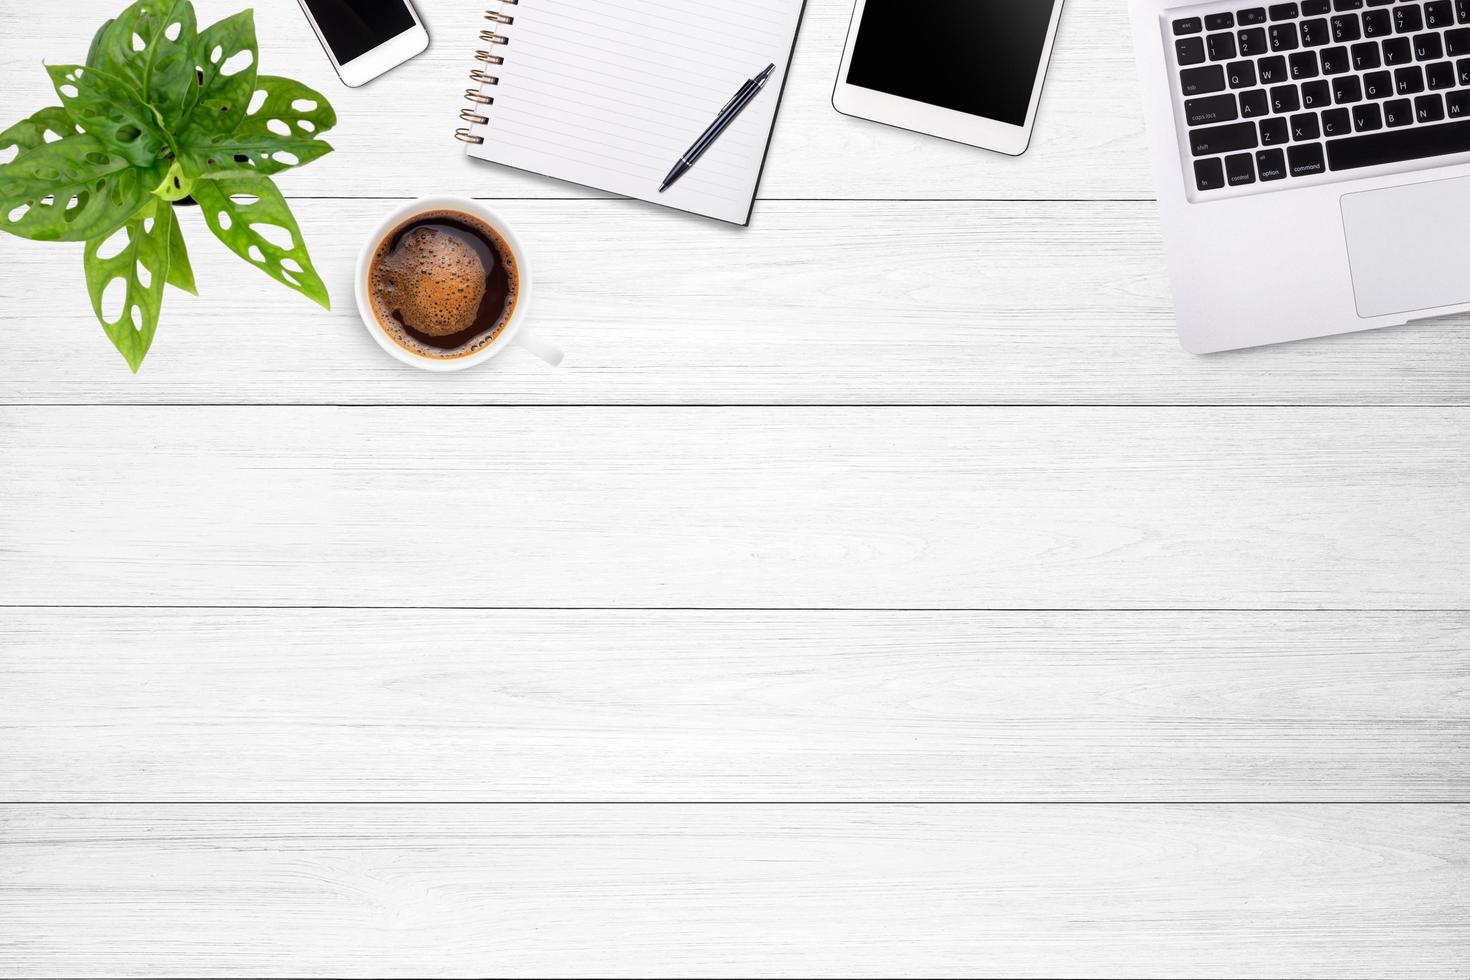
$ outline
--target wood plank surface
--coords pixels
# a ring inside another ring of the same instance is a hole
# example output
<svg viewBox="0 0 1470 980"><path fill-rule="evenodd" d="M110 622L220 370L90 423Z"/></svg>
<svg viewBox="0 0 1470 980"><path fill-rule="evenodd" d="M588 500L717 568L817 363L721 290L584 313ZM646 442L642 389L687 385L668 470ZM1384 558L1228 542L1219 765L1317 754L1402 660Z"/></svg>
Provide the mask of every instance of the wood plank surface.
<svg viewBox="0 0 1470 980"><path fill-rule="evenodd" d="M37 407L0 409L0 539L6 543L0 590L10 604L558 607L1448 609L1470 608L1470 429L1464 409L969 409L251 408Z"/></svg>
<svg viewBox="0 0 1470 980"><path fill-rule="evenodd" d="M1465 614L1253 613L935 613L0 609L0 801L26 801L754 801L1437 801L1470 799L1470 618Z"/></svg>
<svg viewBox="0 0 1470 980"><path fill-rule="evenodd" d="M9 807L0 809L7 865L0 915L11 927L0 949L0 971L11 976L193 976L858 977L1429 977L1459 975L1470 956L1470 807L1102 806L849 807L845 806L261 806Z"/></svg>
<svg viewBox="0 0 1470 980"><path fill-rule="evenodd" d="M742 231L607 201L496 203L532 251L538 283L530 324L569 353L558 371L515 349L489 367L452 376L432 375L393 362L371 341L357 316L352 284L358 249L393 201L295 201L295 208L337 306L330 316L247 266L211 238L196 213L182 215L202 296L170 292L154 350L140 375L130 375L97 326L83 287L79 248L0 240L0 322L9 350L0 361L0 402L8 403L751 404L1466 404L1470 399L1470 318L1458 317L1397 329L1206 358L1188 356L1178 348L1152 204L1123 203L767 202L754 228Z"/></svg>
<svg viewBox="0 0 1470 980"><path fill-rule="evenodd" d="M840 115L829 104L851 11L851 0L809 0L761 189L762 197L880 199L1136 199L1153 197L1143 146L1142 114L1124 4L1111 0L1068 0L1032 146L1022 158L1006 157ZM292 196L411 196L429 191L498 197L568 198L595 194L577 186L469 161L453 137L477 46L485 0L419 0L433 42L429 52L370 85L351 91L341 85L295 2L253 3L261 49L261 71L295 77L329 95L340 121L328 138L338 152L282 178L282 187ZM18 115L56 102L40 60L63 63L83 60L92 27L118 11L115 0L71 0L61 4L35 4L25 9L24 30L0 31L0 73L7 79L6 110ZM250 0L195 0L204 24L251 5ZM608 59L619 57L616 45L609 45ZM625 205L629 214L650 205Z"/></svg>

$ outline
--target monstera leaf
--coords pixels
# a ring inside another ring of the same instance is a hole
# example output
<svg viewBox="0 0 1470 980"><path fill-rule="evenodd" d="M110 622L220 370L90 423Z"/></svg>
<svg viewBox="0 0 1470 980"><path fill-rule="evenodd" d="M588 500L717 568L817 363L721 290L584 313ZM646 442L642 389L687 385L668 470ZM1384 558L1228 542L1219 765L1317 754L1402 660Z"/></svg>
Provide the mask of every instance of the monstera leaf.
<svg viewBox="0 0 1470 980"><path fill-rule="evenodd" d="M109 337L135 372L140 366L153 341L161 310L164 284L168 281L169 244L175 220L171 203L155 199L111 236L90 240L85 249L85 273L94 311ZM104 308L107 290L115 283L122 284L122 301L119 311L112 315Z"/></svg>
<svg viewBox="0 0 1470 980"><path fill-rule="evenodd" d="M329 309L330 304L326 288L313 268L298 226L284 198L270 179L257 175L243 174L216 180L201 180L195 186L194 193L211 231L231 249L267 274Z"/></svg>
<svg viewBox="0 0 1470 980"><path fill-rule="evenodd" d="M135 371L141 363L157 330L165 284L195 293L195 278L173 203L196 199L212 232L246 261L325 307L330 300L311 263L299 227L270 175L312 162L332 150L319 136L337 123L325 96L293 80L260 74L253 14L248 9L200 30L190 0L137 0L95 31L84 64L61 64L46 68L63 105L44 108L0 132L0 230L35 241L85 241L84 269L94 311L108 336Z"/></svg>
<svg viewBox="0 0 1470 980"><path fill-rule="evenodd" d="M186 172L208 177L246 171L269 175L310 162L331 151L332 147L318 136L336 125L336 114L324 96L309 87L289 79L259 75L243 120L233 132L201 138L194 137L181 148Z"/></svg>

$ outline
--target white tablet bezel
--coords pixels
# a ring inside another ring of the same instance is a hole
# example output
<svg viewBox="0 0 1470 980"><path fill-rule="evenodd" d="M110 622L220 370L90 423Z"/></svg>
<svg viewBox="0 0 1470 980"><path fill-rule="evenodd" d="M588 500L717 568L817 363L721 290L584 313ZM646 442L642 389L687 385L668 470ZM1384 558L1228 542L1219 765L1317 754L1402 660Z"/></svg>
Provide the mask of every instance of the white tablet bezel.
<svg viewBox="0 0 1470 980"><path fill-rule="evenodd" d="M299 5L305 14L323 48L342 82L349 87L359 87L425 51L429 45L429 36L417 11L410 0L402 0L414 20L413 26L346 63L339 62L315 18L306 0L298 0Z"/></svg>
<svg viewBox="0 0 1470 980"><path fill-rule="evenodd" d="M866 0L856 0L832 101L837 112L1014 156L1022 154L1028 147L1064 1L1056 0L1040 58L1024 125L1018 126L849 84L847 78Z"/></svg>

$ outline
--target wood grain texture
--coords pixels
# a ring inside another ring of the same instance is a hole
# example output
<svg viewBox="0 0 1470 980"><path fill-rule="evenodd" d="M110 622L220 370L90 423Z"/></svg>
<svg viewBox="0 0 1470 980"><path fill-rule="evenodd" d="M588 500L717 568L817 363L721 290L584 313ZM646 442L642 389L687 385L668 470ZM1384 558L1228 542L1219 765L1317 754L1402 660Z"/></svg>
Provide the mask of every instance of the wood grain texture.
<svg viewBox="0 0 1470 980"><path fill-rule="evenodd" d="M1152 198L1143 145L1143 123L1124 5L1113 0L1068 0L1031 150L1015 159L839 115L829 103L851 11L850 0L810 0L760 191L768 198L933 199L973 198L1087 199ZM290 196L408 196L429 191L487 196L561 198L597 195L576 186L506 169L470 163L453 137L478 42L487 3L480 0L422 0L418 4L432 36L428 53L360 90L342 87L295 2L254 3L264 72L290 75L328 94L341 120L329 137L338 152L281 180ZM39 60L44 55L54 63L83 60L91 27L114 15L120 5L112 0L71 0L63 4L37 4L25 11L25 29L0 33L0 71L7 79L6 107L18 115L56 102ZM250 5L243 0L196 0L200 20L206 23Z"/></svg>
<svg viewBox="0 0 1470 980"><path fill-rule="evenodd" d="M1464 409L981 409L237 408L42 408L0 409L0 540L7 542L0 591L11 604L563 607L1449 609L1470 608L1470 431Z"/></svg>
<svg viewBox="0 0 1470 980"><path fill-rule="evenodd" d="M1058 807L630 806L402 807L4 807L5 871L0 906L10 934L0 948L0 970L9 975L207 976L846 977L1446 977L1460 974L1470 953L1470 807L1373 807Z"/></svg>
<svg viewBox="0 0 1470 980"><path fill-rule="evenodd" d="M1186 356L1177 345L1152 204L1096 203L768 202L752 229L729 229L683 216L630 209L622 201L498 202L533 254L538 283L530 324L569 352L559 371L516 349L486 368L447 377L420 372L387 358L361 327L352 293L357 251L391 201L296 201L296 211L337 304L330 316L249 268L210 237L196 213L182 214L203 296L168 295L164 325L142 374L130 375L100 331L66 248L1 241L0 322L9 352L0 361L0 403L427 403L1170 404L1466 404L1470 397L1470 317L1209 358Z"/></svg>
<svg viewBox="0 0 1470 980"><path fill-rule="evenodd" d="M1470 618L1463 614L858 613L0 609L0 801L771 801L1437 801L1470 799Z"/></svg>

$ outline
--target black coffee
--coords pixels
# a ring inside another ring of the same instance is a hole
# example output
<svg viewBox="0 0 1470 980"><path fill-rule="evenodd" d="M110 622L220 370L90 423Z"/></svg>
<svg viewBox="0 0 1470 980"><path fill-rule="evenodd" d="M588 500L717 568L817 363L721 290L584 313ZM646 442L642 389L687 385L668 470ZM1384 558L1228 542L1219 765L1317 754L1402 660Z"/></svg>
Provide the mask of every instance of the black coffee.
<svg viewBox="0 0 1470 980"><path fill-rule="evenodd" d="M460 211L442 210L419 214L390 233L380 245L369 268L369 291L378 321L397 344L414 353L431 358L450 359L469 355L492 343L513 314L517 298L518 277L513 252L495 230L478 217Z"/></svg>

